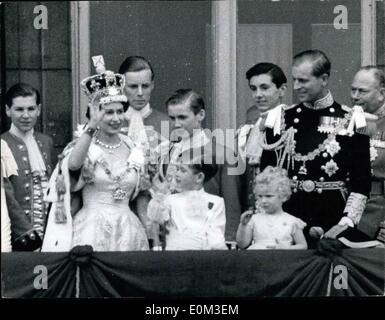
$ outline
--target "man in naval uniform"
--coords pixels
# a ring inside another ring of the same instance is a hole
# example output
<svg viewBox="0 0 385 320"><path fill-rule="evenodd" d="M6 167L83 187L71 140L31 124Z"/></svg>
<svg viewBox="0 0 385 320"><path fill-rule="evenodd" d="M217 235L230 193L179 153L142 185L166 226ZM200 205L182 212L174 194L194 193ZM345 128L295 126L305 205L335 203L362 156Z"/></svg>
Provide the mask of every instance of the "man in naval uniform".
<svg viewBox="0 0 385 320"><path fill-rule="evenodd" d="M166 137L161 137L161 123L169 121L167 114L151 107L150 104L151 94L154 88L154 72L152 66L144 57L138 56L128 56L122 63L119 69L119 73L124 75L125 79L125 86L124 91L127 98L127 108L126 115L128 122L127 130L129 135L136 144L140 145L144 148L147 159L150 165L146 166L147 176L142 182L141 191L132 204L134 212L137 212L142 222L146 226L147 235L150 240L150 246L152 246L155 231L153 226L147 218L147 207L151 198L148 189L150 187L152 176L155 170L151 170L155 161L153 152L160 142L165 140Z"/></svg>
<svg viewBox="0 0 385 320"><path fill-rule="evenodd" d="M370 151L372 171L371 180L371 188L370 197L368 201L362 218L357 229L363 232L372 239L377 238L385 243L385 220L385 123L385 74L383 70L374 66L365 66L360 69L353 78L351 89L351 94L352 104L361 106L363 110L373 116L371 119L367 119L367 126L359 131L370 136Z"/></svg>
<svg viewBox="0 0 385 320"><path fill-rule="evenodd" d="M52 138L33 129L40 114L41 108L39 92L29 84L19 83L10 88L6 94L6 113L12 122L10 130L0 136L8 145L18 166L18 175L11 176L5 186L7 205L11 223L12 239L12 251L32 251L40 248L46 225L47 206L43 199L43 195L54 164L53 159L54 155Z"/></svg>
<svg viewBox="0 0 385 320"><path fill-rule="evenodd" d="M328 88L331 65L329 60L323 52L318 50L308 50L295 55L292 71L295 90L301 103L284 110L283 123L278 122L281 134L271 128L266 128L261 161L261 170L268 165L278 165L288 170L289 176L292 180L293 194L284 206L285 210L307 223L304 232L310 247L314 247L318 239L322 236L335 238L342 232L349 228L355 228L361 219L370 190L370 173L369 140L367 136L354 132L354 124L357 128L365 125L365 120L358 110L347 112L347 108L334 101L332 94Z"/></svg>

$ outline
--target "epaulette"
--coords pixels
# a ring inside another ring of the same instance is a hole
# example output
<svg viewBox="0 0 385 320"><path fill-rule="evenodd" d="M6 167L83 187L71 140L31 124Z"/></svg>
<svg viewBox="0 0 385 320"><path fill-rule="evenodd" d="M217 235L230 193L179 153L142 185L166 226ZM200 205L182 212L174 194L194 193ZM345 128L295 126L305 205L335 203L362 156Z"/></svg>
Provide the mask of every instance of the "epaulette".
<svg viewBox="0 0 385 320"><path fill-rule="evenodd" d="M287 110L289 110L295 107L297 105L295 104L291 104L293 105L288 106L290 105L284 105L283 109L286 111Z"/></svg>

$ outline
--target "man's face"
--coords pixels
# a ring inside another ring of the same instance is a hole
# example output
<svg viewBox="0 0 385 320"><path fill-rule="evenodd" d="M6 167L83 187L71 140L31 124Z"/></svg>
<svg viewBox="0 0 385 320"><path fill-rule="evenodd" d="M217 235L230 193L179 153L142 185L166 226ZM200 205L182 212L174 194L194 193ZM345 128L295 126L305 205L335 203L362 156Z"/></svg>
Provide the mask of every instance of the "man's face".
<svg viewBox="0 0 385 320"><path fill-rule="evenodd" d="M317 100L321 99L324 93L324 89L326 88L328 76L326 74L319 77L315 77L312 73L313 66L311 62L305 60L297 64L293 65L292 71L293 79L294 90L297 92L299 101L302 102L314 103Z"/></svg>
<svg viewBox="0 0 385 320"><path fill-rule="evenodd" d="M361 70L354 76L351 88L351 98L353 105L357 105L362 106L365 112L374 113L385 103L385 89L380 87L378 80L374 77L373 71L369 70Z"/></svg>
<svg viewBox="0 0 385 320"><path fill-rule="evenodd" d="M132 72L127 72L124 74L125 78L125 87L124 91L127 98L130 106L137 110L140 110L146 106L149 102L151 97L151 93L154 87L154 83L151 79L151 70L145 68L144 70Z"/></svg>
<svg viewBox="0 0 385 320"><path fill-rule="evenodd" d="M196 114L192 111L189 105L189 101L185 101L185 102L177 104L172 104L168 106L168 115L171 121L172 131L171 135L176 137L180 137L183 139L193 135L193 130L201 128L201 123L205 116L205 112L203 109Z"/></svg>
<svg viewBox="0 0 385 320"><path fill-rule="evenodd" d="M34 96L18 97L13 98L11 106L6 105L6 110L7 116L11 118L12 123L21 131L25 133L33 129L35 125L40 114L40 105L36 105L36 97Z"/></svg>
<svg viewBox="0 0 385 320"><path fill-rule="evenodd" d="M286 89L286 84L282 84L280 88L277 88L276 84L272 80L271 76L268 74L261 74L252 77L249 82L249 86L252 92L253 99L260 112L264 112L269 110L275 107L280 104L281 99L285 93Z"/></svg>

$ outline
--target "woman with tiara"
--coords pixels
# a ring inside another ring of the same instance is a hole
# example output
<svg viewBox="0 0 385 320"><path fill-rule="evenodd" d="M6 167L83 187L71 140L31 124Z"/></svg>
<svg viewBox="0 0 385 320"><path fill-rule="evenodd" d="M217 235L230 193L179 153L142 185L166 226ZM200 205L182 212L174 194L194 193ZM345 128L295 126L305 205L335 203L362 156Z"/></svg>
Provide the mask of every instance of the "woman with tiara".
<svg viewBox="0 0 385 320"><path fill-rule="evenodd" d="M145 160L141 149L135 146L134 142L128 137L119 133L124 120L124 108L122 102L126 102L126 97L122 92L124 85L124 76L104 70L104 62L102 56L93 57L96 70L100 74L84 79L81 84L82 88L90 98L88 125L79 138L69 144L64 150L60 161L51 178L50 185L46 200L52 202L46 232L43 243L42 251L67 251L78 245L91 245L95 251L117 251L148 250L148 242L143 225L129 207L129 203L137 195L140 178ZM81 207L79 211L74 206L77 202L76 193L81 193Z"/></svg>

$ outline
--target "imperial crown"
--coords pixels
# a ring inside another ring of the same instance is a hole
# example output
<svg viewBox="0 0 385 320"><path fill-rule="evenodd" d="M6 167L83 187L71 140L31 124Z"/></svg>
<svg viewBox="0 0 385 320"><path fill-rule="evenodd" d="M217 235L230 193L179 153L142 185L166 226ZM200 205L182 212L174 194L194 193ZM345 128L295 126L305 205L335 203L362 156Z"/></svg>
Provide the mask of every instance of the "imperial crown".
<svg viewBox="0 0 385 320"><path fill-rule="evenodd" d="M86 78L81 81L80 85L82 90L84 91L91 101L93 97L97 94L101 95L100 103L103 104L115 102L127 102L127 99L123 92L125 84L125 80L124 76L105 69L105 65L104 61L103 56L93 56L92 58L95 69L98 74Z"/></svg>

